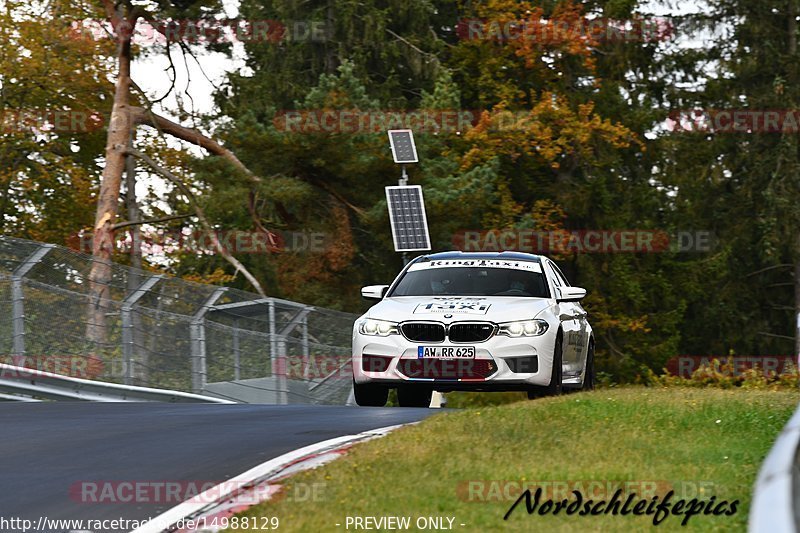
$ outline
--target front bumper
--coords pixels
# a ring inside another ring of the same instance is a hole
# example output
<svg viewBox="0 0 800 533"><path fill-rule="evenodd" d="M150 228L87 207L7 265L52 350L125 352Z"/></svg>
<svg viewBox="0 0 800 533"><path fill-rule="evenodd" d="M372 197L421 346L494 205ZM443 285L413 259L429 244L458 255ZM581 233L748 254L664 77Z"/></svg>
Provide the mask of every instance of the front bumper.
<svg viewBox="0 0 800 533"><path fill-rule="evenodd" d="M555 328L550 328L543 336L514 338L496 335L484 342L460 344L444 343L430 343L411 341L399 334L382 337L363 335L355 331L353 337L353 371L356 384L378 383L393 387L400 385L433 385L438 391L463 390L523 390L532 385L549 386L556 335ZM475 359L419 359L418 352L419 346L475 346Z"/></svg>

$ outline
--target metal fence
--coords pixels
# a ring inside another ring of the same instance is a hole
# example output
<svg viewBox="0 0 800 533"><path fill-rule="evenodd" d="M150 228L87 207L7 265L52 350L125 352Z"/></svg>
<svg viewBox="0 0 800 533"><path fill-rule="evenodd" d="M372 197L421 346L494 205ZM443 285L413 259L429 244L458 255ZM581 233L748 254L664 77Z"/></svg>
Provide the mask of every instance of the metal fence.
<svg viewBox="0 0 800 533"><path fill-rule="evenodd" d="M89 276L93 257L66 248L0 236L0 362L88 379L198 393L253 403L304 403L345 404L351 396L350 339L355 315L258 295L231 288L204 285L114 264L104 341L91 342L86 333L89 320Z"/></svg>

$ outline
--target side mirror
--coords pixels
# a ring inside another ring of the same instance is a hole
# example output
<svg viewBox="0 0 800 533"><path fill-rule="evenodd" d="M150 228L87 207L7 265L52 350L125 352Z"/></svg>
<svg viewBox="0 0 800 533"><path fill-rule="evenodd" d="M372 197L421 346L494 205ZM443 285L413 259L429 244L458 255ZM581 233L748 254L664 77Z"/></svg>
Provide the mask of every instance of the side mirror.
<svg viewBox="0 0 800 533"><path fill-rule="evenodd" d="M557 299L557 302L577 302L584 298L587 292L586 289L578 287L562 287L559 289L560 295Z"/></svg>
<svg viewBox="0 0 800 533"><path fill-rule="evenodd" d="M363 298L371 300L382 300L388 290L389 286L387 285L374 285L372 286L366 286L361 289L361 294Z"/></svg>

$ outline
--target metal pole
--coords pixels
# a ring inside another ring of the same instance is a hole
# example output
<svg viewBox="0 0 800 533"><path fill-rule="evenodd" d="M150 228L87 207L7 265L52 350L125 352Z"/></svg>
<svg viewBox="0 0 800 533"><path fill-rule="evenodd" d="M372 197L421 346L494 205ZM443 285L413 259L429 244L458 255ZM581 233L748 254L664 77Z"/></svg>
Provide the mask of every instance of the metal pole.
<svg viewBox="0 0 800 533"><path fill-rule="evenodd" d="M190 335L190 346L192 366L192 388L194 393L202 393L207 383L207 356L205 332L205 316L228 289L227 287L220 287L215 290L193 317L189 327Z"/></svg>
<svg viewBox="0 0 800 533"><path fill-rule="evenodd" d="M409 178L406 169L406 165L402 165L402 173L401 177L398 182L398 186L407 186ZM409 263L410 259L409 260L408 252L402 252L402 256L403 266L405 266Z"/></svg>
<svg viewBox="0 0 800 533"><path fill-rule="evenodd" d="M17 357L25 357L25 323L24 302L23 279L18 276L13 276L11 289L12 293L12 317L13 331L12 335L13 339L13 355Z"/></svg>
<svg viewBox="0 0 800 533"><path fill-rule="evenodd" d="M310 376L310 351L308 327L308 315L303 317L301 329L301 340L303 359L303 376L306 381L308 381Z"/></svg>
<svg viewBox="0 0 800 533"><path fill-rule="evenodd" d="M134 356L136 350L134 340L135 330L133 318L133 311L134 307L142 297L154 287L158 282L164 278L163 274L148 278L132 293L123 300L121 308L122 334L123 370L123 376L124 384L128 385L132 385L136 376Z"/></svg>
<svg viewBox="0 0 800 533"><path fill-rule="evenodd" d="M282 335L278 341L278 348L279 356L283 362L282 366L284 370L277 376L278 386L279 391L277 400L279 405L285 405L289 403L288 398L288 382L285 369L288 369L288 358L286 337Z"/></svg>
<svg viewBox="0 0 800 533"><path fill-rule="evenodd" d="M238 382L241 378L240 353L239 323L239 318L234 319L233 344L234 366L234 380Z"/></svg>
<svg viewBox="0 0 800 533"><path fill-rule="evenodd" d="M301 327L301 333L302 351L303 357L307 359L310 355L309 335L308 330L308 314L303 319Z"/></svg>
<svg viewBox="0 0 800 533"><path fill-rule="evenodd" d="M274 372L277 348L276 343L276 325L275 304L274 299L270 298L268 305L269 328L270 350L270 361L271 373Z"/></svg>
<svg viewBox="0 0 800 533"><path fill-rule="evenodd" d="M26 353L25 344L25 322L23 278L54 248L54 245L42 245L33 253L29 256L13 271L11 280L12 284L11 290L12 294L12 324L13 356L24 357Z"/></svg>

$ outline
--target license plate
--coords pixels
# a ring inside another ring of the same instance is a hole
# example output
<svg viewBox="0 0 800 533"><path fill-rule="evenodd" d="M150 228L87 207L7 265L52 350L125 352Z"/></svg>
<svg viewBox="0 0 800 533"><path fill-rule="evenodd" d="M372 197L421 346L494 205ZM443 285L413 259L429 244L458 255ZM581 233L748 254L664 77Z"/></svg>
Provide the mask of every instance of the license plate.
<svg viewBox="0 0 800 533"><path fill-rule="evenodd" d="M451 359L475 359L475 347L471 346L450 347L446 346L438 346L434 347L422 346L418 346L418 359L428 358Z"/></svg>

